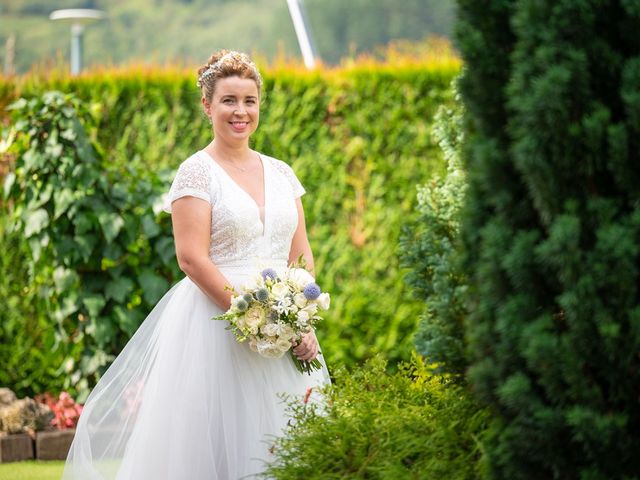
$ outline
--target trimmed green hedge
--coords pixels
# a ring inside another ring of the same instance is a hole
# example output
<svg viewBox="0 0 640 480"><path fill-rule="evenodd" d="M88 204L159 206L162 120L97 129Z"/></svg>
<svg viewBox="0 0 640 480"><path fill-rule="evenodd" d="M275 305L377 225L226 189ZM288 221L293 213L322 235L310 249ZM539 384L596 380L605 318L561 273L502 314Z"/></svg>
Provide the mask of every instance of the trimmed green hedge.
<svg viewBox="0 0 640 480"><path fill-rule="evenodd" d="M404 282L396 253L402 223L415 218L415 185L424 183L435 172L443 172L444 162L430 135L432 117L440 104L450 99L449 83L460 69L455 61L440 65L372 66L312 73L280 69L266 73L261 125L254 139L254 148L291 163L309 193L303 197L310 240L315 256L319 282L333 294L333 306L319 332L329 365L352 364L382 352L393 362L407 358L412 347L412 335L423 305L413 298ZM102 72L71 79L22 78L16 85L0 79L0 105L6 105L18 96L33 97L51 89L72 92L86 103L96 125L95 138L102 157L116 168L155 172L164 183L157 193L164 193L179 162L210 141L209 126L202 113L192 74L134 70L122 72ZM170 222L157 220L165 237L170 237ZM0 382L11 384L12 372L5 373ZM2 355L20 355L25 352L6 352ZM15 261L26 261L14 252Z"/></svg>

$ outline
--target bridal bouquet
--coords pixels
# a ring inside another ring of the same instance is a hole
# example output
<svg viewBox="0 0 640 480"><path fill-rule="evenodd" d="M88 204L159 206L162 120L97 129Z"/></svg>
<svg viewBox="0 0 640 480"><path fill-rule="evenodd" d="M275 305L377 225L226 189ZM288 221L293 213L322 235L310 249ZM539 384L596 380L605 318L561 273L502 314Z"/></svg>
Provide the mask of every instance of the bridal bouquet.
<svg viewBox="0 0 640 480"><path fill-rule="evenodd" d="M317 358L312 361L303 361L297 358L291 348L299 342L303 334L310 332L314 325L323 318L316 313L320 310L328 310L330 303L329 293L322 292L312 276L303 268L290 267L280 277L273 269L267 268L239 293L235 291L228 311L213 319L229 321L229 328L240 343L248 340L250 349L267 358L280 358L288 351L296 367L302 373L320 369L321 365Z"/></svg>

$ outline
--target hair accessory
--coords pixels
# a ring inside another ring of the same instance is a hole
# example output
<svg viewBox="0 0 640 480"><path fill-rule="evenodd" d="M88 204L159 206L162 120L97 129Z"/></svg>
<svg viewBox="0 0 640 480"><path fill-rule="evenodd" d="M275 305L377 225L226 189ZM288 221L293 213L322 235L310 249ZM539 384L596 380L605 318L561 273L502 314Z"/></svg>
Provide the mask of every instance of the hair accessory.
<svg viewBox="0 0 640 480"><path fill-rule="evenodd" d="M201 88L203 84L203 80L207 77L219 70L227 60L236 56L240 58L243 62L247 64L257 72L257 68L255 65L246 55L236 51L230 51L226 53L214 63L208 66L208 68L201 74L196 83L197 87Z"/></svg>

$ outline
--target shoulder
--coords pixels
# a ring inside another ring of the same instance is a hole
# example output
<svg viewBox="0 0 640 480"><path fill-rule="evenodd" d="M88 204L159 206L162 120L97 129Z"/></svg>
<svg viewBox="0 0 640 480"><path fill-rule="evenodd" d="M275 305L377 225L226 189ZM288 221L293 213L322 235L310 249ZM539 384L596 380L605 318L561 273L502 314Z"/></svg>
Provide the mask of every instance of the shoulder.
<svg viewBox="0 0 640 480"><path fill-rule="evenodd" d="M286 182L290 185L293 196L297 198L305 193L305 190L291 166L281 160L262 154L260 155L272 166L275 171L279 173L282 178L286 179Z"/></svg>
<svg viewBox="0 0 640 480"><path fill-rule="evenodd" d="M296 176L291 166L287 164L287 163L283 161L267 155L261 154L262 158L266 159L275 170L289 178L292 176Z"/></svg>
<svg viewBox="0 0 640 480"><path fill-rule="evenodd" d="M199 172L206 175L210 175L210 163L206 157L200 152L196 152L186 159L180 164L178 168L178 172L183 172L187 171L192 172Z"/></svg>

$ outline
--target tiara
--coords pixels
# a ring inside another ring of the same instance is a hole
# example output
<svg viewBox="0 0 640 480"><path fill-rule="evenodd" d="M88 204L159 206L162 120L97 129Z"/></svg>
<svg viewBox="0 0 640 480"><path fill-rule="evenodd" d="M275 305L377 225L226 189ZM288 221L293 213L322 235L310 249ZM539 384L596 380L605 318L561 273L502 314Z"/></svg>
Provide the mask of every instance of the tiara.
<svg viewBox="0 0 640 480"><path fill-rule="evenodd" d="M246 55L236 51L230 51L225 53L222 57L212 64L207 67L202 73L199 77L196 83L197 87L201 88L205 79L220 69L227 60L237 55L241 57L241 59L257 72L257 67Z"/></svg>

